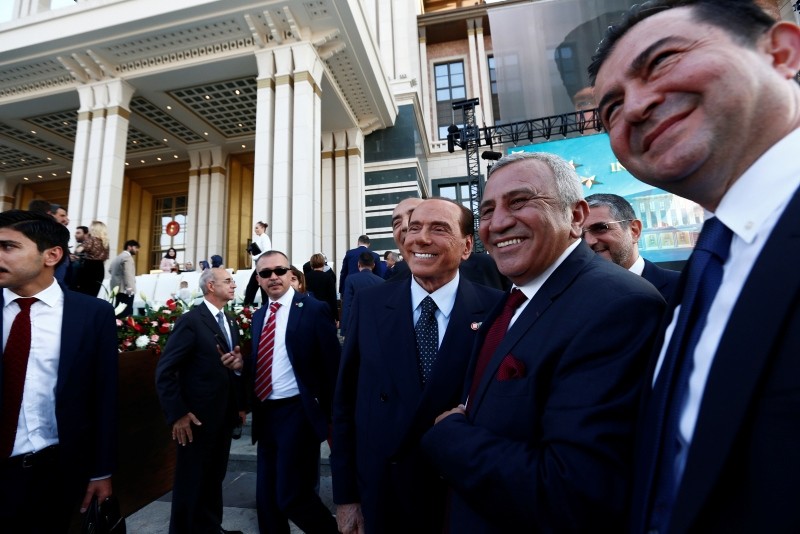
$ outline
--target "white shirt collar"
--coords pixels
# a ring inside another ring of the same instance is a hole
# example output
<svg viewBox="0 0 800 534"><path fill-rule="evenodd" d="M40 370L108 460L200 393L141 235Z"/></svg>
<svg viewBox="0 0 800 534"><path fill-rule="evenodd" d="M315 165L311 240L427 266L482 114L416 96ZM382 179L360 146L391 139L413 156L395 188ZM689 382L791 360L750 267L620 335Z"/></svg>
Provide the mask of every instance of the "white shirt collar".
<svg viewBox="0 0 800 534"><path fill-rule="evenodd" d="M637 275L642 276L645 265L644 259L640 256L638 256L635 262L631 266L628 270Z"/></svg>
<svg viewBox="0 0 800 534"><path fill-rule="evenodd" d="M450 281L432 293L429 293L417 283L413 276L411 278L411 297L412 311L416 310L426 296L431 296L440 311L444 317L448 317L452 311L455 302L457 290L460 278L460 274L456 270L456 276Z"/></svg>
<svg viewBox="0 0 800 534"><path fill-rule="evenodd" d="M50 286L34 295L35 298L51 307L56 306L64 294L54 277ZM4 307L8 306L13 301L21 297L8 288L3 288Z"/></svg>
<svg viewBox="0 0 800 534"><path fill-rule="evenodd" d="M752 243L766 219L777 210L783 210L794 192L800 185L800 160L797 156L797 150L800 145L800 127L774 145L757 160L730 188L723 197L714 213L706 212L706 219L714 215L745 242Z"/></svg>
<svg viewBox="0 0 800 534"><path fill-rule="evenodd" d="M293 300L295 293L294 287L289 287L287 292L281 297L277 300L281 305L281 307L289 307ZM271 300L268 300L267 305L275 301Z"/></svg>
<svg viewBox="0 0 800 534"><path fill-rule="evenodd" d="M204 298L204 302L209 310L212 314L215 318L216 317L218 313L223 310L218 308L213 304L211 302Z"/></svg>
<svg viewBox="0 0 800 534"><path fill-rule="evenodd" d="M521 310L532 299L538 291L542 287L549 277L574 250L578 247L582 240L577 238L573 243L569 245L555 261L541 274L529 282L521 286L514 285L514 287L518 287L526 296L529 299L517 310Z"/></svg>

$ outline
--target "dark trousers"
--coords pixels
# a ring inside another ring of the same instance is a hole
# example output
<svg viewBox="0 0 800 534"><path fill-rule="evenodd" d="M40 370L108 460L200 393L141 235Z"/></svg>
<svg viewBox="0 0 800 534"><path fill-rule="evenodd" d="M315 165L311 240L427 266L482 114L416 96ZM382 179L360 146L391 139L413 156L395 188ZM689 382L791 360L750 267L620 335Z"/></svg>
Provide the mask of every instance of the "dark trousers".
<svg viewBox="0 0 800 534"><path fill-rule="evenodd" d="M257 480L256 497L259 528L261 534L289 534L289 519L307 534L336 534L338 530L335 519L314 490L318 480L318 465L320 441L317 437L298 396L290 400L268 401L262 402L258 408L263 421L257 436Z"/></svg>
<svg viewBox="0 0 800 534"><path fill-rule="evenodd" d="M132 315L133 309L134 295L128 295L124 293L117 293L115 301L115 307L119 305L120 303L124 303L126 306L123 312L117 315L119 317L126 317Z"/></svg>
<svg viewBox="0 0 800 534"><path fill-rule="evenodd" d="M88 481L71 480L64 473L58 460L57 447L38 453L27 468L19 460L14 458L0 461L0 531L11 533L36 534L58 534L68 532L72 512L76 512L85 492Z"/></svg>
<svg viewBox="0 0 800 534"><path fill-rule="evenodd" d="M267 301L267 296L265 291L259 287L256 277L256 271L254 270L246 287L244 297L244 305L250 305L254 304L257 291L261 290L261 305L263 306Z"/></svg>
<svg viewBox="0 0 800 534"><path fill-rule="evenodd" d="M192 426L193 441L184 446L177 445L176 469L173 490L169 533L174 534L203 534L210 533L219 534L221 528L223 511L222 485L226 474L231 440L231 430Z"/></svg>

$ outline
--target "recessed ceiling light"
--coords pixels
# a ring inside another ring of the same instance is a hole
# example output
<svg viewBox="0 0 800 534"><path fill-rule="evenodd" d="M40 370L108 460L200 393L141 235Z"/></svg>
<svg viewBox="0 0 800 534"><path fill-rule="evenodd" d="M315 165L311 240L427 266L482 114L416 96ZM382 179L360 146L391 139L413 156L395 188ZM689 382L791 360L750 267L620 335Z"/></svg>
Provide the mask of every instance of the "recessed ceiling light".
<svg viewBox="0 0 800 534"><path fill-rule="evenodd" d="M131 164L129 162L125 162L125 165L128 166Z"/></svg>
<svg viewBox="0 0 800 534"><path fill-rule="evenodd" d="M157 157L157 161L162 161L162 158L161 157Z"/></svg>
<svg viewBox="0 0 800 534"><path fill-rule="evenodd" d="M167 105L166 108L168 110L172 110L172 107L169 105Z"/></svg>
<svg viewBox="0 0 800 534"><path fill-rule="evenodd" d="M178 159L180 157L176 154L174 155L173 156L174 159Z"/></svg>
<svg viewBox="0 0 800 534"><path fill-rule="evenodd" d="M246 148L246 145L244 144L241 145L242 148Z"/></svg>
<svg viewBox="0 0 800 534"><path fill-rule="evenodd" d="M146 161L142 159L141 161L140 159L140 163L144 164L145 162Z"/></svg>
<svg viewBox="0 0 800 534"><path fill-rule="evenodd" d="M50 174L53 176L56 177L57 175L58 174L54 172Z"/></svg>
<svg viewBox="0 0 800 534"><path fill-rule="evenodd" d="M207 136L210 134L208 132L204 132L204 135Z"/></svg>
<svg viewBox="0 0 800 534"><path fill-rule="evenodd" d="M30 130L30 133L34 135L36 135L37 132L34 130Z"/></svg>
<svg viewBox="0 0 800 534"><path fill-rule="evenodd" d="M234 91L236 95L239 95L240 94L240 90L237 89Z"/></svg>
<svg viewBox="0 0 800 534"><path fill-rule="evenodd" d="M22 162L26 162L26 159L24 158L20 158L21 163Z"/></svg>
<svg viewBox="0 0 800 534"><path fill-rule="evenodd" d="M162 139L164 143L167 143L168 141L168 139L166 138L164 138Z"/></svg>
<svg viewBox="0 0 800 534"><path fill-rule="evenodd" d="M52 161L52 158L50 157L45 158L48 160L46 161Z"/></svg>
<svg viewBox="0 0 800 534"><path fill-rule="evenodd" d="M43 175L39 174L41 175L37 175L37 177L41 179L42 177L43 179Z"/></svg>
<svg viewBox="0 0 800 534"><path fill-rule="evenodd" d="M208 100L212 99L211 98L211 96L209 95L205 95L205 99Z"/></svg>
<svg viewBox="0 0 800 534"><path fill-rule="evenodd" d="M27 181L30 179L27 177L23 177L23 180Z"/></svg>

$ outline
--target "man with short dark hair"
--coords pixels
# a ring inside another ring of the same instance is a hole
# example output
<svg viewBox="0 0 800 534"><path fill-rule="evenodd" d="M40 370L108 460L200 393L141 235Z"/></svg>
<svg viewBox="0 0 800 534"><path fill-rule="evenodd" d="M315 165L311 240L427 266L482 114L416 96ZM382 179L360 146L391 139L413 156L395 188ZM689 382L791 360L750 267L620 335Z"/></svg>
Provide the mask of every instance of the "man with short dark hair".
<svg viewBox="0 0 800 534"><path fill-rule="evenodd" d="M358 259L358 273L349 276L345 285L345 291L341 294L342 306L342 312L340 322L340 333L344 338L347 334L347 329L351 306L357 292L380 283L383 283L383 279L373 273L375 262L371 253L369 251L360 253Z"/></svg>
<svg viewBox="0 0 800 534"><path fill-rule="evenodd" d="M241 378L236 374L243 368L237 326L223 309L233 299L236 285L230 274L223 268L211 268L200 274L199 285L204 297L202 304L193 307L177 321L159 360L156 372L156 384L160 402L177 446L177 458L172 498L169 533L176 534L193 532L224 533L221 526L223 513L222 485L227 469L232 432L235 426L244 422L244 399Z"/></svg>
<svg viewBox="0 0 800 534"><path fill-rule="evenodd" d="M292 272L288 258L281 251L269 250L260 255L256 264L259 285L269 296L253 317L253 351L245 366L253 416L252 439L257 445L257 467L256 500L259 528L261 532L289 532L289 519L305 532L323 534L337 533L336 522L316 492L320 443L328 437L332 401L340 357L340 346L335 330L334 318L328 305L311 296L297 292L289 285Z"/></svg>
<svg viewBox="0 0 800 534"><path fill-rule="evenodd" d="M115 307L121 303L125 303L125 309L117 316L124 317L131 315L133 311L133 305L136 286L136 272L135 263L133 257L137 254L140 246L137 240L129 240L125 242L123 251L111 262L109 269L111 275L110 282L110 286L112 290L116 289Z"/></svg>
<svg viewBox="0 0 800 534"><path fill-rule="evenodd" d="M369 250L370 238L366 235L361 235L358 239L358 243L356 248L347 251L342 262L342 267L340 272L339 289L340 295L344 293L346 279L348 275L359 272L358 265L358 259L361 254L368 251L372 256L374 260L374 266L380 262L380 256L376 253ZM375 272L375 266L372 271Z"/></svg>
<svg viewBox="0 0 800 534"><path fill-rule="evenodd" d="M80 502L84 511L94 496L101 502L112 493L111 475L116 465L117 415L117 371L118 357L115 320L111 306L104 301L67 290L54 280L54 268L67 258L69 234L67 229L48 215L28 211L12 210L0 213L0 285L2 289L0 327L3 345L0 387L0 525L7 532L67 532L71 516Z"/></svg>
<svg viewBox="0 0 800 534"><path fill-rule="evenodd" d="M671 323L660 332L648 377L637 442L631 532L791 532L800 530L800 464L797 453L800 445L800 284L796 271L800 256L797 237L800 226L800 88L794 79L800 67L800 27L787 21L775 21L752 0L661 0L632 7L621 23L609 29L591 67L600 116L618 160L639 180L696 202L707 210L705 223L668 310Z"/></svg>
<svg viewBox="0 0 800 534"><path fill-rule="evenodd" d="M585 242L600 256L644 278L656 287L665 299L669 299L677 283L679 272L662 268L639 255L638 244L642 229L642 223L636 217L632 206L622 197L617 194L592 194L586 198L590 211L584 224L582 235Z"/></svg>
<svg viewBox="0 0 800 534"><path fill-rule="evenodd" d="M333 446L331 458L334 498L340 531L346 534L361 532L380 534L402 533L441 534L445 515L445 486L440 477L420 455L419 441L437 414L457 402L461 394L470 351L479 323L503 293L471 283L459 274L459 263L469 255L472 247L472 212L450 199L436 198L414 203L401 249L407 258L413 276L397 282L381 284L360 291L353 302L334 405ZM392 345L387 353L386 342Z"/></svg>
<svg viewBox="0 0 800 534"><path fill-rule="evenodd" d="M461 405L440 415L422 440L422 449L450 488L447 531L491 534L501 532L623 532L630 485L634 424L646 358L664 307L664 300L651 284L594 254L579 238L588 209L574 167L556 155L542 153L516 153L505 156L492 166L480 206L480 236L502 273L510 278L515 287L481 323L467 376L468 392Z"/></svg>
<svg viewBox="0 0 800 534"><path fill-rule="evenodd" d="M55 219L61 224L65 226L69 226L69 220L67 210L62 206L58 204L51 204L50 212Z"/></svg>

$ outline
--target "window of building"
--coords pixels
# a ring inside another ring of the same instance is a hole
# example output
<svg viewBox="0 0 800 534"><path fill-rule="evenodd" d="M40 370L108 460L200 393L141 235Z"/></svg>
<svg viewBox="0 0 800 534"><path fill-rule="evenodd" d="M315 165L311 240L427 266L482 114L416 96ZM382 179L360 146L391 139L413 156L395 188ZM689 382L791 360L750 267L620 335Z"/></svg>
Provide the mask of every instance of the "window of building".
<svg viewBox="0 0 800 534"><path fill-rule="evenodd" d="M153 239L151 239L152 247L150 251L150 264L152 269L157 269L162 259L170 247L176 250L177 261L180 265L185 262L186 229L187 213L187 195L160 197L154 199L154 212L152 230ZM177 235L171 236L166 231L167 225L172 221L177 222L180 227Z"/></svg>
<svg viewBox="0 0 800 534"><path fill-rule="evenodd" d="M438 64L434 66L435 87L438 133L440 139L447 139L448 127L454 122L452 105L453 101L466 99L466 91L464 67L463 61L456 61L451 63Z"/></svg>
<svg viewBox="0 0 800 534"><path fill-rule="evenodd" d="M494 56L488 56L488 65L490 85L491 91L492 109L495 122L497 122L501 119L497 81L497 70Z"/></svg>

